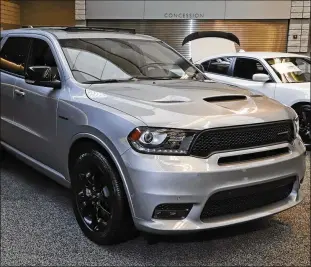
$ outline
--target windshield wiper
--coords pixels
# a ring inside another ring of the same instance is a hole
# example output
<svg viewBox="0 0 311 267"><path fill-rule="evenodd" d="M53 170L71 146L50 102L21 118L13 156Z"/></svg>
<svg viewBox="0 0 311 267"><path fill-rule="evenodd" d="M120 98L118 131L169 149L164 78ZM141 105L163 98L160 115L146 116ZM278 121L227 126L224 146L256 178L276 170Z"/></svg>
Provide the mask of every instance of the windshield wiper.
<svg viewBox="0 0 311 267"><path fill-rule="evenodd" d="M171 80L176 77L159 77L143 76L134 76L133 78L140 80L140 79L143 80Z"/></svg>
<svg viewBox="0 0 311 267"><path fill-rule="evenodd" d="M82 83L84 84L97 84L112 83L118 83L125 82L133 80L136 80L136 78L132 77L133 78L125 79L110 79L100 80L86 81Z"/></svg>

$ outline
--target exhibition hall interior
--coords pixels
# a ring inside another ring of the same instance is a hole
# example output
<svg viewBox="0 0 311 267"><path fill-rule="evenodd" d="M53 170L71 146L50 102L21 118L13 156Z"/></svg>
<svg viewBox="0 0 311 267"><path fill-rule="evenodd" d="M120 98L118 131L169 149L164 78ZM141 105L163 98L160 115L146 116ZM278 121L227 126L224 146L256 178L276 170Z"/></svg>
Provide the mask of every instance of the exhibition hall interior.
<svg viewBox="0 0 311 267"><path fill-rule="evenodd" d="M310 1L276 0L227 0L187 1L141 0L137 1L75 0L0 0L1 35L0 42L0 114L1 250L1 266L311 266L310 226L311 84L311 34Z"/></svg>

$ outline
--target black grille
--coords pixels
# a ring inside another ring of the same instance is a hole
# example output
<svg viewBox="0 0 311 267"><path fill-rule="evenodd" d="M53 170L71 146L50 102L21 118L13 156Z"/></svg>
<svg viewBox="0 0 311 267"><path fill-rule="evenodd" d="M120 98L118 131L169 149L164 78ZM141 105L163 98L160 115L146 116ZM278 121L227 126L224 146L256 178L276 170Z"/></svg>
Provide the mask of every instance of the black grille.
<svg viewBox="0 0 311 267"><path fill-rule="evenodd" d="M220 165L232 164L236 163L240 163L248 161L252 161L256 160L265 159L278 156L287 154L290 151L288 147L284 148L282 148L253 153L247 154L238 155L232 156L223 157L219 158L218 163Z"/></svg>
<svg viewBox="0 0 311 267"><path fill-rule="evenodd" d="M214 152L227 151L239 149L271 145L281 143L291 143L294 138L294 130L292 121L281 121L283 122L278 122L231 127L217 128L204 131L198 135L194 141L190 151L191 156L206 157L214 153Z"/></svg>
<svg viewBox="0 0 311 267"><path fill-rule="evenodd" d="M288 197L292 191L294 183L296 179L294 176L289 178L283 179L277 181L261 184L254 186L247 187L229 190L224 191L216 193L210 197L206 203L204 208L201 214L201 219L207 219L213 217L234 214L262 207L282 200Z"/></svg>

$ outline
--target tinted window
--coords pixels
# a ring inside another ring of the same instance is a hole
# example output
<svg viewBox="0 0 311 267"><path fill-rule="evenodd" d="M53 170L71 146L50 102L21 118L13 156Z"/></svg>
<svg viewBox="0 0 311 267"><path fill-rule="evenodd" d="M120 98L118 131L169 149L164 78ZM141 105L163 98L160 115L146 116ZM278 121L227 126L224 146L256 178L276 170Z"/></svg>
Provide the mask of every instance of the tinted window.
<svg viewBox="0 0 311 267"><path fill-rule="evenodd" d="M210 61L206 61L201 64L206 72L208 71L208 66L209 68Z"/></svg>
<svg viewBox="0 0 311 267"><path fill-rule="evenodd" d="M311 80L311 71L310 62L311 61L306 58L294 57L285 57L281 58L275 58L265 59L268 63L273 69L278 76L282 81L284 83L303 83L310 82Z"/></svg>
<svg viewBox="0 0 311 267"><path fill-rule="evenodd" d="M109 79L119 79L121 80L133 78L142 79L182 79L193 78L198 71L182 57L165 44L161 42L151 40L125 39L91 38L93 39L64 39L59 41L62 47L67 60L75 79L81 82L91 83Z"/></svg>
<svg viewBox="0 0 311 267"><path fill-rule="evenodd" d="M52 75L54 76L54 79L59 79L59 76L56 62L53 54L48 43L43 40L39 39L33 39L33 41L32 45L28 62L28 66L46 66L51 67L52 71Z"/></svg>
<svg viewBox="0 0 311 267"><path fill-rule="evenodd" d="M229 70L232 58L216 58L218 59L211 60L209 65L208 66L207 71L213 73L225 75L227 75Z"/></svg>
<svg viewBox="0 0 311 267"><path fill-rule="evenodd" d="M269 74L264 67L259 61L253 59L243 58L237 58L235 63L234 72L233 76L239 78L245 79L252 80L254 74L265 74L269 75Z"/></svg>
<svg viewBox="0 0 311 267"><path fill-rule="evenodd" d="M12 73L20 75L24 75L24 69L26 60L29 50L30 39L28 38L16 37L9 37L3 46L0 55L1 63L0 65L1 69Z"/></svg>

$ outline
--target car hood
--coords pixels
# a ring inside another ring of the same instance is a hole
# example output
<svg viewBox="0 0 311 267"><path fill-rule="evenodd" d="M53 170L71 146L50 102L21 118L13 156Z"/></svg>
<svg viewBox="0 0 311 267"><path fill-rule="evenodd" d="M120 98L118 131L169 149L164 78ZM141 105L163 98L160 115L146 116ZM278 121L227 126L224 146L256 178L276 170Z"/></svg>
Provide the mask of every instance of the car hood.
<svg viewBox="0 0 311 267"><path fill-rule="evenodd" d="M172 80L170 81L145 81L111 84L99 84L90 86L86 91L87 96L92 100L114 108L126 113L140 120L149 126L160 127L166 127L192 129L203 129L211 127L216 127L266 122L271 121L284 120L289 118L289 110L275 101L262 96L254 95L249 91L216 83L208 82L202 82L187 80Z"/></svg>

